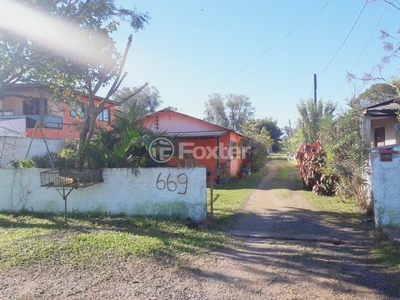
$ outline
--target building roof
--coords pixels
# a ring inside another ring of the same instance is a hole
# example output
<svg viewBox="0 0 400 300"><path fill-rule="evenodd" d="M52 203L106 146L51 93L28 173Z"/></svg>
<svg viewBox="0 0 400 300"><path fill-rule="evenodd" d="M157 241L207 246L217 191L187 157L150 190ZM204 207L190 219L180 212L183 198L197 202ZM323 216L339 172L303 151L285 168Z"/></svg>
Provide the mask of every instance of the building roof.
<svg viewBox="0 0 400 300"><path fill-rule="evenodd" d="M400 98L395 98L390 100L389 100L376 104L367 107L363 109L363 115L368 115L376 117L383 116L396 116L398 111L400 111Z"/></svg>
<svg viewBox="0 0 400 300"><path fill-rule="evenodd" d="M201 131L202 132L205 134L207 132L220 132L224 131L223 135L224 134L227 132L233 132L241 136L245 136L242 134L232 129L216 124L191 116L172 110L168 109L164 109L151 113L145 116L144 118L149 118L153 116L155 116L161 113L168 112L170 112L182 115L186 117L192 118L205 123L211 124L220 128L221 128L221 131ZM191 132L183 132L178 133L181 134L190 134ZM208 137L212 137L214 135L212 134ZM192 132L194 135L196 132ZM200 133L200 131L198 131L197 133ZM178 134L176 131L175 134ZM182 136L184 135L179 135Z"/></svg>
<svg viewBox="0 0 400 300"><path fill-rule="evenodd" d="M182 138L202 139L203 138L215 138L220 137L230 131L226 130L224 131L203 131L183 132L168 132L168 135L176 137L177 139Z"/></svg>

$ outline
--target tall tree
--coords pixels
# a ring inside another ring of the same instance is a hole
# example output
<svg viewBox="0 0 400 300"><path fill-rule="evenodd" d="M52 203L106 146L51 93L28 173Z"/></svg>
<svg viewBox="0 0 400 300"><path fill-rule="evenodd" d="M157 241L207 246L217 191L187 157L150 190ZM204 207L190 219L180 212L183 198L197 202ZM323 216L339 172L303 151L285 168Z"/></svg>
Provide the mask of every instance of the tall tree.
<svg viewBox="0 0 400 300"><path fill-rule="evenodd" d="M306 101L300 98L300 102L297 106L298 111L300 115L298 122L297 127L301 132L303 136L303 142L308 144L312 144L318 139L318 135L321 129L321 125L325 118L333 118L337 105L330 101L324 102L320 99L316 104L312 98Z"/></svg>
<svg viewBox="0 0 400 300"><path fill-rule="evenodd" d="M269 134L273 141L272 148L273 151L278 151L280 148L280 143L282 135L284 134L282 130L278 127L277 122L278 121L271 118L264 118L259 120L260 128L265 128L265 130L270 133Z"/></svg>
<svg viewBox="0 0 400 300"><path fill-rule="evenodd" d="M140 118L147 114L155 112L159 108L162 103L161 97L158 90L153 86L151 87L147 87L143 89L141 93L131 98L126 102L125 102L117 109L121 111L126 111L126 112L130 110L133 105L136 109ZM123 87L115 93L112 97L113 101L120 101L130 95L136 92L140 87L129 88L127 87Z"/></svg>
<svg viewBox="0 0 400 300"><path fill-rule="evenodd" d="M241 125L245 123L248 120L253 118L255 110L249 98L244 95L232 94L226 94L224 97L217 93L210 95L208 102L205 103L205 120L212 123L222 126L230 128L234 130L239 130Z"/></svg>
<svg viewBox="0 0 400 300"><path fill-rule="evenodd" d="M138 127L142 122L144 116L150 113L155 112L162 102L160 98L159 91L154 87L146 87L141 93L134 96L117 108L115 123L118 123L122 120L126 119L130 120L130 124L134 127ZM118 102L128 97L137 91L140 87L130 88L124 87L116 92L112 97L113 101Z"/></svg>
<svg viewBox="0 0 400 300"><path fill-rule="evenodd" d="M205 116L204 120L224 127L228 127L230 126L230 122L228 117L227 117L225 104L225 100L221 94L217 93L210 95L208 102L205 103Z"/></svg>
<svg viewBox="0 0 400 300"><path fill-rule="evenodd" d="M268 152L273 144L273 140L270 135L266 128L262 126L258 120L247 119L241 126L242 133L246 136L241 142L243 148L249 147L250 149L246 151L246 159L250 164L250 168L254 171L259 171L265 169Z"/></svg>
<svg viewBox="0 0 400 300"><path fill-rule="evenodd" d="M143 29L149 18L149 14L117 7L114 0L18 0L14 1L2 0L7 2L8 13L14 14L12 18L2 19L0 23L0 63L2 67L0 74L0 96L9 87L18 82L32 83L53 91L53 99L63 101L67 99L74 101L81 101L80 94L87 95L87 101L83 102L84 110L84 118L80 132L80 145L79 149L80 165L84 164L82 154L90 142L94 132L96 119L112 96L117 91L127 74L122 72L132 41L132 34L129 38L124 54L120 54L111 35L119 26L121 21L127 20L135 32ZM94 99L101 88L111 84L106 95L100 103L96 103ZM119 105L127 101L147 86L145 83L141 88L112 105ZM24 24L29 21L29 16L34 16L33 25L20 27L21 20L25 20ZM40 23L43 27L33 26Z"/></svg>
<svg viewBox="0 0 400 300"><path fill-rule="evenodd" d="M355 110L359 110L368 106L382 102L388 100L395 98L397 95L397 89L390 85L383 83L378 83L371 85L372 86L356 97L352 98L349 103L350 107Z"/></svg>
<svg viewBox="0 0 400 300"><path fill-rule="evenodd" d="M99 73L116 72L122 56L118 52L110 34L118 29L120 21L128 20L135 31L143 29L149 18L148 14L122 8L117 8L113 0L12 0L3 0L0 8L2 12L0 24L0 63L2 67L0 71L0 100L6 88L18 82L22 82L62 88L64 91L69 88L74 89L78 87L82 88L86 87L87 69L91 70L92 80L100 77ZM108 75L106 83L114 78Z"/></svg>

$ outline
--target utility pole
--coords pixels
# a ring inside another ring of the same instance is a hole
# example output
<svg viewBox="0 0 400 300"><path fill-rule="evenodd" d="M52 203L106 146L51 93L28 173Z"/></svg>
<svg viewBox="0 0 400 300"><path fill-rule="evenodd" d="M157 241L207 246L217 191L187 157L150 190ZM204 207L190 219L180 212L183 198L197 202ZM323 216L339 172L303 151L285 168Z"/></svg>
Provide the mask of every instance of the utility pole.
<svg viewBox="0 0 400 300"><path fill-rule="evenodd" d="M289 130L290 138L294 137L293 136L291 124L290 118L289 120Z"/></svg>
<svg viewBox="0 0 400 300"><path fill-rule="evenodd" d="M318 75L314 74L314 102L316 106L317 103L317 76Z"/></svg>

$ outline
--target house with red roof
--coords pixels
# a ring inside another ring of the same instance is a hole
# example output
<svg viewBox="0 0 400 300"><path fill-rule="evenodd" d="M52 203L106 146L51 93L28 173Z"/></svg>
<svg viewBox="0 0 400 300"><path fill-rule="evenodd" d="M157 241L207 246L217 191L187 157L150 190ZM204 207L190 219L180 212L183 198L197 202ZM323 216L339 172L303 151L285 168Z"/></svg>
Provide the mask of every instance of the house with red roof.
<svg viewBox="0 0 400 300"><path fill-rule="evenodd" d="M172 166L184 166L188 167L195 166L206 166L209 176L212 172L214 178L221 178L225 176L231 177L237 175L245 158L246 149L242 149L241 142L244 137L243 135L231 129L220 126L182 113L167 109L164 109L148 115L143 120L143 125L156 132L163 132L174 140L174 157L167 163Z"/></svg>

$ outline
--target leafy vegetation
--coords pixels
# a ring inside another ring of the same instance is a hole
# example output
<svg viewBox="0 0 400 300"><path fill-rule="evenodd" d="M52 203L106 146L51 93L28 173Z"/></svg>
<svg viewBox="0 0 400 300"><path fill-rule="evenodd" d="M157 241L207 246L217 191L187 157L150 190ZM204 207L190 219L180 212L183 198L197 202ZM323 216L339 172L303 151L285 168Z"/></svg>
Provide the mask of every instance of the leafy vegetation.
<svg viewBox="0 0 400 300"><path fill-rule="evenodd" d="M348 103L352 110L356 111L375 104L392 99L398 96L396 88L391 85L384 83L376 83L378 84L373 84L366 90L357 96L352 98Z"/></svg>
<svg viewBox="0 0 400 300"><path fill-rule="evenodd" d="M318 140L321 127L324 119L328 118L333 119L334 115L337 105L331 101L324 102L320 99L316 104L312 98L306 101L300 98L300 102L297 105L297 107L300 117L298 121L298 128L302 136L302 142L308 144L312 144Z"/></svg>
<svg viewBox="0 0 400 300"><path fill-rule="evenodd" d="M301 145L296 155L297 164L301 178L305 187L317 194L328 195L334 195L339 178L334 174L330 174L326 164L326 153L323 148L321 143L319 140L310 145L306 144Z"/></svg>
<svg viewBox="0 0 400 300"><path fill-rule="evenodd" d="M232 94L228 94L224 96L215 92L214 94L210 95L208 102L205 103L205 120L212 123L235 130L239 130L241 125L248 120L252 119L254 115L255 109L252 105L251 101L248 97L244 95Z"/></svg>
<svg viewBox="0 0 400 300"><path fill-rule="evenodd" d="M254 172L263 172L263 168L265 167L270 147L273 145L273 141L269 133L265 127L261 126L260 122L256 120L248 120L243 124L241 126L241 130L244 135L241 141L241 148L246 149L246 156L242 167L250 168Z"/></svg>
<svg viewBox="0 0 400 300"><path fill-rule="evenodd" d="M24 158L24 159L17 161L12 161L12 167L16 169L18 168L25 169L34 168L34 162L31 160L27 158Z"/></svg>
<svg viewBox="0 0 400 300"><path fill-rule="evenodd" d="M98 130L98 140L92 141L88 147L87 159L87 163L94 167L122 168L155 167L160 165L150 157L149 151L149 146L153 140L166 134L162 132L154 132L147 128L140 125L137 118L136 105L127 111L121 110L115 112L115 121L111 125L113 130ZM167 137L172 141L174 137Z"/></svg>
<svg viewBox="0 0 400 300"><path fill-rule="evenodd" d="M310 101L302 101L298 107L301 118L299 122L301 126L299 130L301 134L299 139L304 142L298 150L296 155L300 174L306 187L313 190L316 193L327 195L340 195L348 199L352 199L364 209L369 209L369 193L366 180L368 155L371 147L364 140L361 134L361 126L359 114L351 110L338 116L334 117L333 113L336 107L329 101L325 106L321 101L316 104ZM288 147L298 141L298 137L292 142L287 142Z"/></svg>
<svg viewBox="0 0 400 300"><path fill-rule="evenodd" d="M283 134L282 130L278 127L277 121L272 119L273 118L261 118L263 119L258 119L254 121L258 124L257 128L258 127L260 133L264 130L268 133L273 142L270 146L271 147L273 152L278 152L280 149L281 137Z"/></svg>
<svg viewBox="0 0 400 300"><path fill-rule="evenodd" d="M327 120L322 127L320 136L326 152L326 167L328 174L335 174L339 179L336 186L336 193L348 199L353 199L357 205L366 210L371 209L369 201L370 196L368 186L366 179L369 169L367 162L370 151L370 145L363 138L361 134L361 122L359 116L351 110L341 115L334 120Z"/></svg>
<svg viewBox="0 0 400 300"><path fill-rule="evenodd" d="M3 67L0 72L0 100L5 97L16 83L29 83L36 89L50 93L53 101L65 104L70 107L77 106L82 108L81 119L79 123L80 138L76 161L80 168L84 165L85 155L94 134L97 117L105 110L123 103L142 91L148 83L118 101L110 102L112 96L118 89L127 75L122 72L132 41L132 36L127 37L127 44L123 54L119 53L112 35L124 21L128 21L132 29L136 32L143 29L150 18L148 14L115 6L115 0L83 1L49 1L19 0L13 2L14 9L27 10L29 15L36 15L46 23L47 27L57 32L66 32L63 36L59 35L52 39L52 43L43 42L38 36L45 36L46 32L35 32L35 26L29 27L22 32L13 29L13 24L7 24L6 28L0 34L0 63ZM101 88L108 87L108 91L105 97L100 98L96 96ZM67 38L73 36L73 41Z"/></svg>
<svg viewBox="0 0 400 300"><path fill-rule="evenodd" d="M141 121L142 117L150 113L154 113L158 109L162 103L161 97L156 87L153 86L144 88L141 93L134 96L130 98L129 96L135 93L140 87L130 88L124 87L117 91L112 97L113 100L118 102L128 97L129 99L116 109L118 110L132 113L132 108L135 107L134 111L136 119Z"/></svg>

